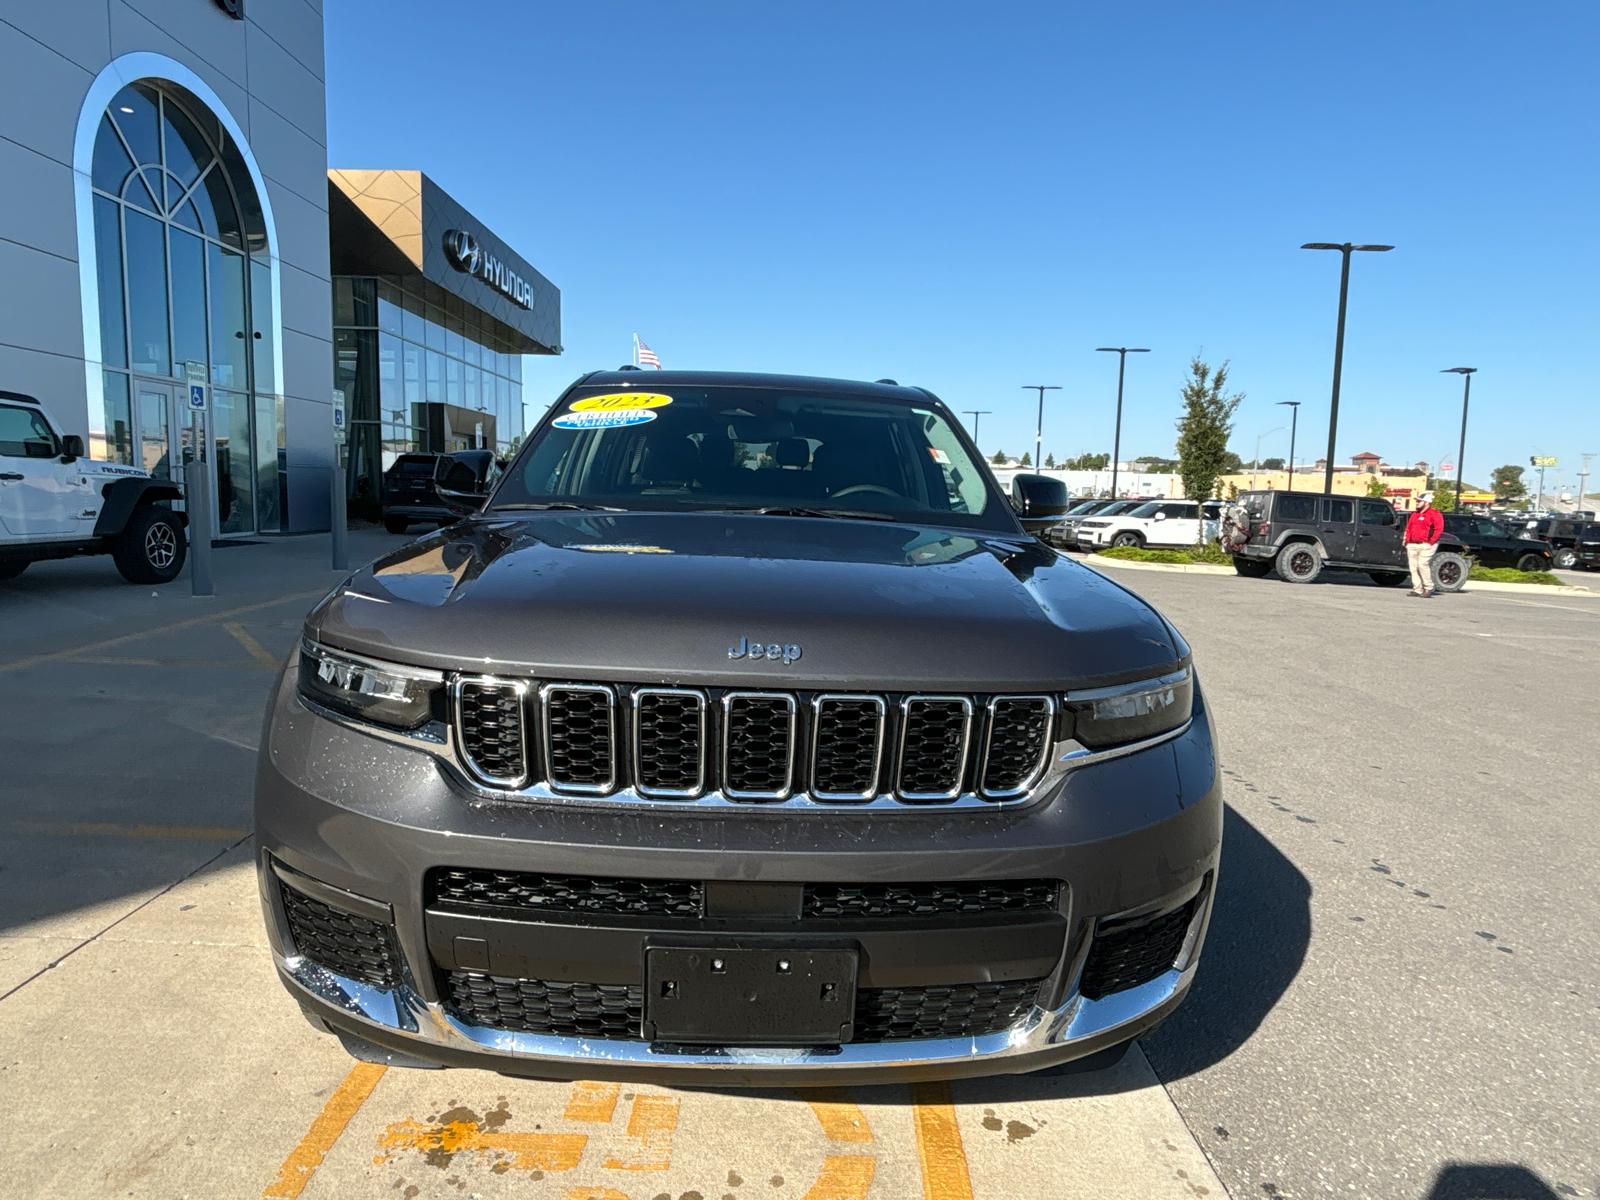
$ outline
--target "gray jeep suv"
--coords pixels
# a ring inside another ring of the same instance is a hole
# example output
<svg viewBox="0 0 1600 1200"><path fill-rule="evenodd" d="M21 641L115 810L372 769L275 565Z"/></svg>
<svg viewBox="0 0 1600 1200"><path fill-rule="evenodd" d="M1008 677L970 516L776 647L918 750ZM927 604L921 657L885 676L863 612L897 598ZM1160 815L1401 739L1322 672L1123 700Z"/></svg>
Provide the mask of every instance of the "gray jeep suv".
<svg viewBox="0 0 1600 1200"><path fill-rule="evenodd" d="M357 570L314 609L271 697L255 786L259 881L276 969L308 1017L361 1058L414 1066L465 1065L536 1077L801 1085L1034 1071L1120 1047L1170 1014L1192 983L1211 907L1223 815L1212 729L1185 640L1145 601L1029 537L1030 487L1012 508L944 403L920 388L778 376L617 371L580 378L555 404L473 514Z"/></svg>

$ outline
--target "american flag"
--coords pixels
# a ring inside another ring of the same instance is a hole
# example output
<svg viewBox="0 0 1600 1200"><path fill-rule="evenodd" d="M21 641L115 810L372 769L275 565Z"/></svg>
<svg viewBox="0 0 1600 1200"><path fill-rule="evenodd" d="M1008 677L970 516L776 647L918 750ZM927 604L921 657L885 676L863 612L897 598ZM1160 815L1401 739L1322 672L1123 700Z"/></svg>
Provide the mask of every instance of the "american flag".
<svg viewBox="0 0 1600 1200"><path fill-rule="evenodd" d="M659 358L635 333L636 355L638 364L642 366L648 366L658 370L662 369Z"/></svg>

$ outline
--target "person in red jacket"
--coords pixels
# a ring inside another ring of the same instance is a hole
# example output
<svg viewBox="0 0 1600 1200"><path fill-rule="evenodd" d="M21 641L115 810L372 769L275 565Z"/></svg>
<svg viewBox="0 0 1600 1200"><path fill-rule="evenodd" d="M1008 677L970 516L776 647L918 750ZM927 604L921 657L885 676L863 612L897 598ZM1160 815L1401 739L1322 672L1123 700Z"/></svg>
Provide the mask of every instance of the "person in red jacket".
<svg viewBox="0 0 1600 1200"><path fill-rule="evenodd" d="M1432 492L1424 492L1419 498L1419 506L1408 518L1405 534L1405 539L1409 570L1413 585L1409 595L1425 598L1432 596L1435 588L1430 564L1444 528L1443 516L1432 505Z"/></svg>

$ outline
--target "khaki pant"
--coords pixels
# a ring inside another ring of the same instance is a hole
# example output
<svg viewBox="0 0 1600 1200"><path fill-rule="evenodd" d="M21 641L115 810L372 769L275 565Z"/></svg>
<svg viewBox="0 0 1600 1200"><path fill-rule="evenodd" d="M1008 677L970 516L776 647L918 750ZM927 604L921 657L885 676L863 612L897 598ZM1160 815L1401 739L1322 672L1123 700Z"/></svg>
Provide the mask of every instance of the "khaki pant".
<svg viewBox="0 0 1600 1200"><path fill-rule="evenodd" d="M1434 580L1431 568L1431 561L1437 549L1436 543L1408 543L1406 547L1409 572L1411 577L1413 590L1427 594L1434 589Z"/></svg>

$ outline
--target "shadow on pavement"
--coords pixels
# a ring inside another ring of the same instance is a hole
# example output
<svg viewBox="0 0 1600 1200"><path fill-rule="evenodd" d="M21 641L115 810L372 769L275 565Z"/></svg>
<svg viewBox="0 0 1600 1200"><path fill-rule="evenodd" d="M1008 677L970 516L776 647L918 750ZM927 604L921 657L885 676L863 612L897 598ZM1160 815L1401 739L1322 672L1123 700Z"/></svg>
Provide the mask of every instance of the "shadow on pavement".
<svg viewBox="0 0 1600 1200"><path fill-rule="evenodd" d="M1560 1200L1559 1195L1534 1172L1523 1166L1508 1163L1476 1164L1451 1163L1441 1169L1426 1200Z"/></svg>
<svg viewBox="0 0 1600 1200"><path fill-rule="evenodd" d="M1223 845L1217 898L1195 984L1187 1000L1159 1029L1141 1042L1153 1068L1164 1083L1193 1074L1227 1058L1250 1038L1296 977L1304 960L1311 933L1310 882L1260 831L1229 806L1225 811Z"/></svg>

